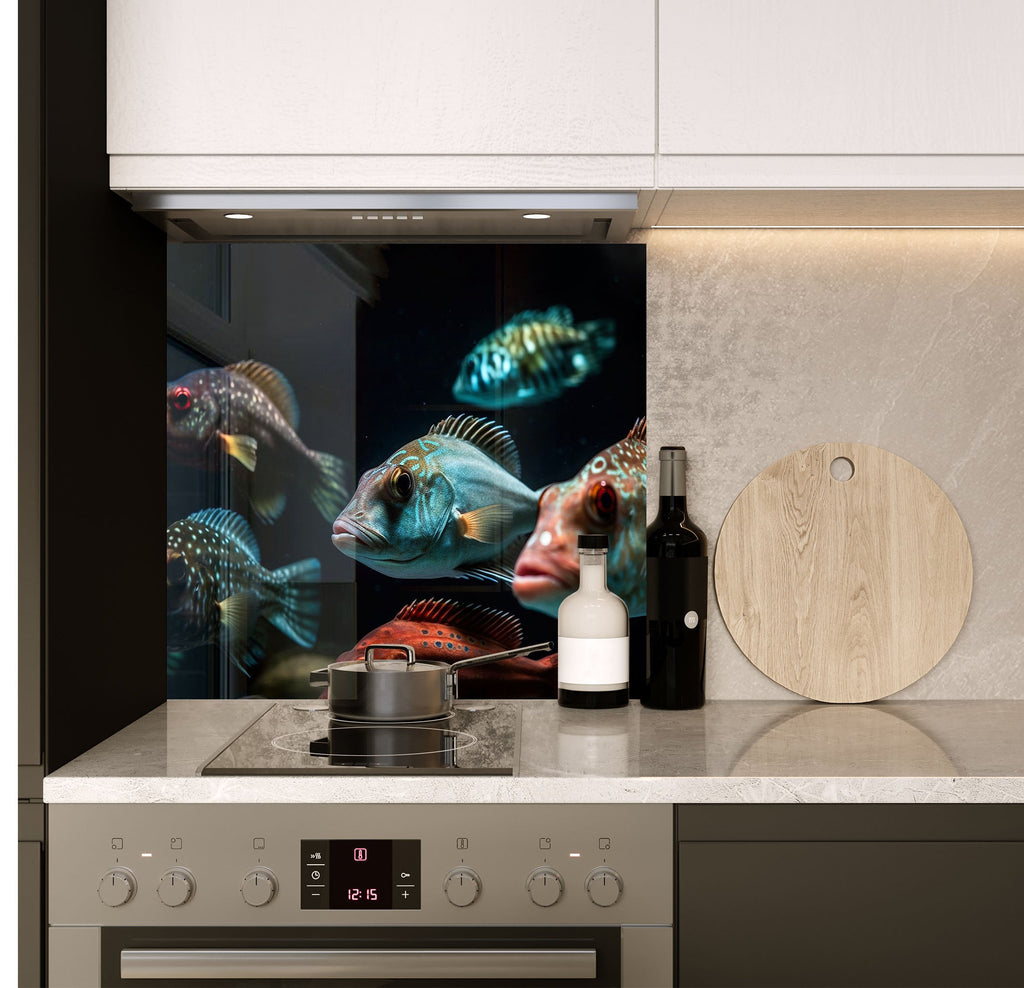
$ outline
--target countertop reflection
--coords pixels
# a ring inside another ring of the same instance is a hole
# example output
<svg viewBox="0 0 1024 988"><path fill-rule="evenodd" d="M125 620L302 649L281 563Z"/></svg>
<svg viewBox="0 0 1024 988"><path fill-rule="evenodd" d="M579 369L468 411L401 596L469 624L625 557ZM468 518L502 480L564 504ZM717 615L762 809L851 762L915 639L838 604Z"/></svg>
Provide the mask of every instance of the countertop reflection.
<svg viewBox="0 0 1024 988"><path fill-rule="evenodd" d="M561 708L553 703L530 704L524 709L521 775L577 775L715 777L873 777L996 776L1024 774L1024 701L927 701L834 705L805 701L713 701L696 711L652 711L635 704L613 711L580 711Z"/></svg>

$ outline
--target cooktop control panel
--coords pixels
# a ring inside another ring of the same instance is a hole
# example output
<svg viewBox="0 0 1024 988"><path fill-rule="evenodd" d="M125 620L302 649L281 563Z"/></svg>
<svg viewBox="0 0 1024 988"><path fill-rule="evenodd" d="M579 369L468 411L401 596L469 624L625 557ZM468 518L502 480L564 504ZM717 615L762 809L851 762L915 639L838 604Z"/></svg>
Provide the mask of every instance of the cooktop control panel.
<svg viewBox="0 0 1024 988"><path fill-rule="evenodd" d="M282 925L378 924L385 914L390 924L670 924L672 920L673 834L671 805L377 804L373 805L207 804L55 804L50 807L50 923L119 926Z"/></svg>

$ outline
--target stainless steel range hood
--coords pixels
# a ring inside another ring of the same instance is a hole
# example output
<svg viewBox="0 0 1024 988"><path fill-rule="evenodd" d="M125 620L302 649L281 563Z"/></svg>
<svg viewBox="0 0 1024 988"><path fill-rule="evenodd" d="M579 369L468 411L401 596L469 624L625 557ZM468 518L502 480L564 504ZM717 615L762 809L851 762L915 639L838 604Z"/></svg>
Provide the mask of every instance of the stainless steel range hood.
<svg viewBox="0 0 1024 988"><path fill-rule="evenodd" d="M370 242L548 242L613 243L625 241L637 212L637 193L625 191L504 192L238 191L120 191L134 210L165 230L171 240L186 242L347 241Z"/></svg>

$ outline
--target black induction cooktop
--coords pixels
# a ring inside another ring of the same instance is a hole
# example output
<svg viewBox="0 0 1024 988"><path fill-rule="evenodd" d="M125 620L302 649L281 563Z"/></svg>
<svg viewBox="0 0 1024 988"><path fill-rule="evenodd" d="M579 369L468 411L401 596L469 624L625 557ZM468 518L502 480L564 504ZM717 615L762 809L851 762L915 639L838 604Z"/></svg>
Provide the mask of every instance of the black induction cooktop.
<svg viewBox="0 0 1024 988"><path fill-rule="evenodd" d="M438 774L512 775L518 764L521 710L518 704L509 701L489 700L456 701L451 714L438 720L387 724L332 720L324 701L279 701L202 767L201 775Z"/></svg>

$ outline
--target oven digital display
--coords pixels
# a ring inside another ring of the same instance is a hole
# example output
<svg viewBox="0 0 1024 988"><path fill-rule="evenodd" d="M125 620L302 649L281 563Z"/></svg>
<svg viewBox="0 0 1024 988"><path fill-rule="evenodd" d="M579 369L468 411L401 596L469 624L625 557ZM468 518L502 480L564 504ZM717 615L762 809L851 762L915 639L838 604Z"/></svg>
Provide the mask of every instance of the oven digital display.
<svg viewBox="0 0 1024 988"><path fill-rule="evenodd" d="M301 840L301 866L302 870L301 909L374 909L387 910L420 908L420 875L421 853L420 840L344 839Z"/></svg>

